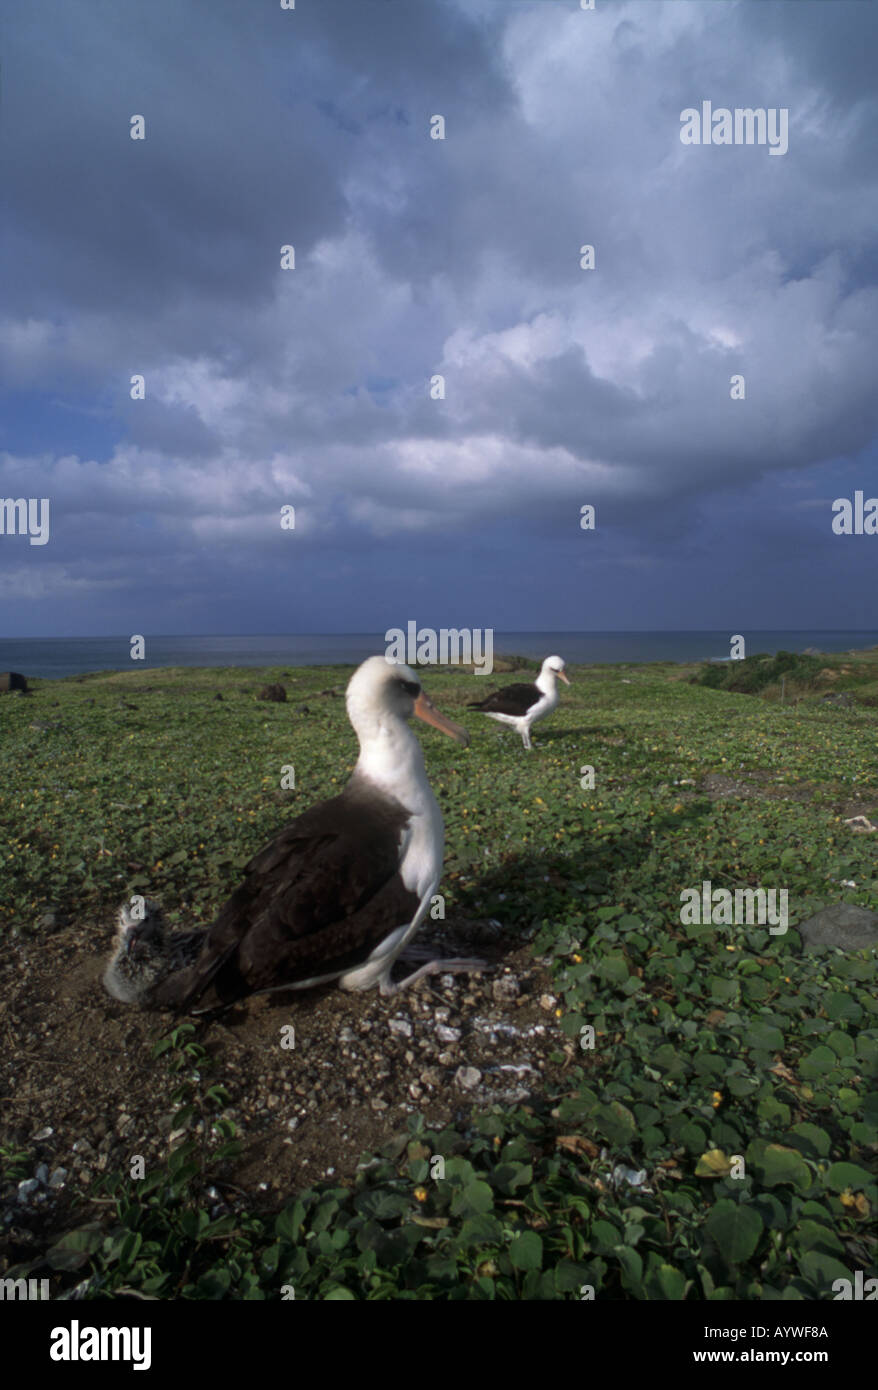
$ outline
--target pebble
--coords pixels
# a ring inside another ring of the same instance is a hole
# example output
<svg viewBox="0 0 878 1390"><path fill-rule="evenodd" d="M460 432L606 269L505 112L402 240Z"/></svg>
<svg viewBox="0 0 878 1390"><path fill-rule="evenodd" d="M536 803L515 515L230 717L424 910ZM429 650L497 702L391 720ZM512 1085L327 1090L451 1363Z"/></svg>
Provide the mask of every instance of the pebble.
<svg viewBox="0 0 878 1390"><path fill-rule="evenodd" d="M470 1090L477 1086L481 1078L481 1072L476 1067L459 1067L455 1073L454 1079L456 1084L462 1089L466 1090Z"/></svg>
<svg viewBox="0 0 878 1390"><path fill-rule="evenodd" d="M550 1011L556 1006L556 996L549 994L544 994L540 996L539 1004L544 1011Z"/></svg>
<svg viewBox="0 0 878 1390"><path fill-rule="evenodd" d="M439 1040L444 1043L455 1043L459 1041L461 1036L461 1030L441 1024L437 1026L436 1031Z"/></svg>
<svg viewBox="0 0 878 1390"><path fill-rule="evenodd" d="M35 1177L41 1185L47 1185L49 1178L49 1171L47 1165L44 1163L40 1163L35 1170Z"/></svg>
<svg viewBox="0 0 878 1390"><path fill-rule="evenodd" d="M47 1126L34 1133L31 1139L35 1142L45 1141L53 1135L54 1130L51 1126Z"/></svg>
<svg viewBox="0 0 878 1390"><path fill-rule="evenodd" d="M49 1189L60 1189L64 1184L68 1175L68 1169L61 1167L52 1172L48 1182Z"/></svg>
<svg viewBox="0 0 878 1390"><path fill-rule="evenodd" d="M412 1025L407 1019L395 1018L389 1021L389 1028L391 1032L410 1038L412 1035Z"/></svg>
<svg viewBox="0 0 878 1390"><path fill-rule="evenodd" d="M30 1179L19 1181L17 1189L17 1199L21 1204L26 1204L31 1196L39 1189L40 1184L37 1178L30 1178Z"/></svg>
<svg viewBox="0 0 878 1390"><path fill-rule="evenodd" d="M492 982L492 996L495 1002L501 1003L513 1001L520 995L520 985L514 976L506 975Z"/></svg>

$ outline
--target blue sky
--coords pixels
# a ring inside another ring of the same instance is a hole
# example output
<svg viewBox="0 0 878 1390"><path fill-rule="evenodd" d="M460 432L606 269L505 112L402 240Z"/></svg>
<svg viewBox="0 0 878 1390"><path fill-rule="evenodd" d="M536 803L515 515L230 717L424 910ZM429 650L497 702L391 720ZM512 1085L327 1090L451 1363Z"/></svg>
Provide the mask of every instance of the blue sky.
<svg viewBox="0 0 878 1390"><path fill-rule="evenodd" d="M380 630L407 624L507 629L878 628L878 537L833 535L831 501L859 490L878 496L877 7L854 0L597 0L594 12L571 0L300 0L291 12L268 0L93 0L14 3L3 28L4 114L0 143L7 211L2 240L0 497L49 497L53 530L47 546L0 535L0 636ZM789 110L789 150L680 144L680 113L702 103ZM280 530L282 504L296 506L296 531ZM596 269L580 270L579 247L595 245ZM596 530L579 529L582 504L596 507ZM747 399L730 400L730 377L744 375ZM144 374L146 399L128 398L133 373ZM280 270L282 245L295 245L296 270ZM146 139L129 139L132 115L145 117ZM446 398L430 399L430 377L442 373ZM445 140L429 138L433 115L445 117Z"/></svg>

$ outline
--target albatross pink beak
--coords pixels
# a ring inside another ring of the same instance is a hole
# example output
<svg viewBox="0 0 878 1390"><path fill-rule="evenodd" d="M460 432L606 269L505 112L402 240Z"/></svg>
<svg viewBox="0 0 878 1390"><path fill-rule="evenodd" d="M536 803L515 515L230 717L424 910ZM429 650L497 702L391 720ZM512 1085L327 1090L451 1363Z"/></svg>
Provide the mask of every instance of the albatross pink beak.
<svg viewBox="0 0 878 1390"><path fill-rule="evenodd" d="M559 679L563 681L566 685L570 686L570 682L567 676L564 671L560 671L557 673Z"/></svg>
<svg viewBox="0 0 878 1390"><path fill-rule="evenodd" d="M433 704L422 689L415 702L414 713L421 720L453 738L465 747L469 744L470 738L468 731L443 715Z"/></svg>

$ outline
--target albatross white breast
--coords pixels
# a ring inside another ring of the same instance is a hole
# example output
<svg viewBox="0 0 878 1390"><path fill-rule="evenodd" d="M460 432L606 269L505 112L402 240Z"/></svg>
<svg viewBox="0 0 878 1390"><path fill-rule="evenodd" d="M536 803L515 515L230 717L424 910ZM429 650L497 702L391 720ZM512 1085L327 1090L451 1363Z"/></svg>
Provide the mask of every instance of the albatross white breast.
<svg viewBox="0 0 878 1390"><path fill-rule="evenodd" d="M530 731L533 724L549 715L559 704L558 678L569 686L570 682L565 673L565 661L557 655L546 657L536 681L531 684L512 684L501 689L480 702L471 702L469 707L476 709L494 719L515 728L522 736L525 749L532 750Z"/></svg>
<svg viewBox="0 0 878 1390"><path fill-rule="evenodd" d="M431 705L414 670L376 655L363 663L349 682L346 699L348 714L359 741L361 754L343 793L304 812L246 865L243 882L222 907L194 960L189 946L187 965L172 947L178 932L165 936L160 910L149 900L141 922L122 908L116 950L103 980L114 997L178 1009L209 1009L259 991L310 987L332 981L351 991L377 985L387 995L436 970L479 969L483 962L472 960L430 960L399 984L391 983L391 968L424 919L440 881L445 843L442 814L428 782L421 747L407 721L414 715L466 745L470 736Z"/></svg>

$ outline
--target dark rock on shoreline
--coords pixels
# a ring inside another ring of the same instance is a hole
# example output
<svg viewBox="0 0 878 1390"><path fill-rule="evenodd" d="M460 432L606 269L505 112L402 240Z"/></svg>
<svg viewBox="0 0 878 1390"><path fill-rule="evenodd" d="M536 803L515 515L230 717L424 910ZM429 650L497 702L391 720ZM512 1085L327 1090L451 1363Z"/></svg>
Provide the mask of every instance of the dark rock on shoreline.
<svg viewBox="0 0 878 1390"><path fill-rule="evenodd" d="M30 693L25 677L19 673L13 672L0 673L0 693L12 693L18 691L25 694Z"/></svg>

